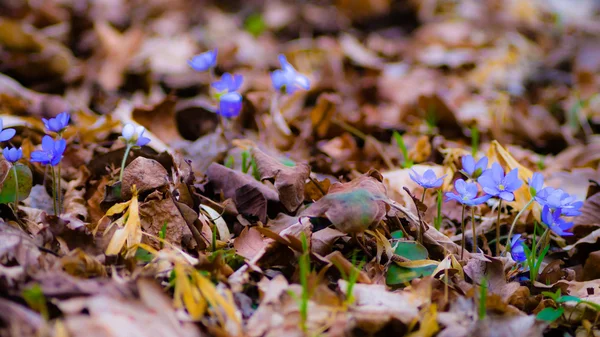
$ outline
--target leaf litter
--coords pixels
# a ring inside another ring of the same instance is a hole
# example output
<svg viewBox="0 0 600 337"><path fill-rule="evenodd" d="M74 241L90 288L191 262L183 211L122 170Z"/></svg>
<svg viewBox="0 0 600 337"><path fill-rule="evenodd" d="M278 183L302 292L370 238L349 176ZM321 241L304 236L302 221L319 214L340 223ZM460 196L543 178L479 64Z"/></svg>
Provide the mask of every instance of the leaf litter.
<svg viewBox="0 0 600 337"><path fill-rule="evenodd" d="M0 336L382 336L600 336L600 208L599 112L598 3L592 2L514 0L505 2L389 1L264 2L114 1L110 3L70 0L39 3L0 3L0 219ZM467 166L485 157L488 165L478 172Z"/></svg>

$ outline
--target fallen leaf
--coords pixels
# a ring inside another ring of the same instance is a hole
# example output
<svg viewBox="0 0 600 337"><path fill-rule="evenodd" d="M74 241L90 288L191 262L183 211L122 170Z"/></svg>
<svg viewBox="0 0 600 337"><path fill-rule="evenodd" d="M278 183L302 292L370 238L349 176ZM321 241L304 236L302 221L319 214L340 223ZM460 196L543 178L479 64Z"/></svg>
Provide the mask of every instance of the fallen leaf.
<svg viewBox="0 0 600 337"><path fill-rule="evenodd" d="M295 211L302 203L304 199L304 186L310 174L310 167L304 163L295 163L291 161L281 162L269 156L254 146L251 151L252 155L256 161L257 166L261 180L274 180L274 185L278 192L280 201L288 211Z"/></svg>
<svg viewBox="0 0 600 337"><path fill-rule="evenodd" d="M245 227L240 234L234 241L233 245L235 249L237 254L242 256L247 259L251 259L266 248L266 244L263 239L261 234L254 228L250 227Z"/></svg>

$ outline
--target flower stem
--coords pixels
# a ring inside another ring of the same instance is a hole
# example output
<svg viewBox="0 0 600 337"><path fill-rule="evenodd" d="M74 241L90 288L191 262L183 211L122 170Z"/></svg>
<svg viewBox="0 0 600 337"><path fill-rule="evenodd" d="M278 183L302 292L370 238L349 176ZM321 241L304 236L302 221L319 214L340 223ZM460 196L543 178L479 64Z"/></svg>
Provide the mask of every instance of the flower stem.
<svg viewBox="0 0 600 337"><path fill-rule="evenodd" d="M471 217L472 227L473 245L472 252L475 253L477 253L477 239L475 223L475 211L473 205L471 208Z"/></svg>
<svg viewBox="0 0 600 337"><path fill-rule="evenodd" d="M12 168L12 169L15 181L15 199L14 204L15 212L18 212L19 193L18 176L15 163Z"/></svg>
<svg viewBox="0 0 600 337"><path fill-rule="evenodd" d="M425 227L422 219L420 219L419 239L419 241L422 245L423 242ZM424 190L420 202L421 200L421 204L423 204L427 188L424 188ZM417 204L417 212L420 214L419 206Z"/></svg>
<svg viewBox="0 0 600 337"><path fill-rule="evenodd" d="M61 165L60 162L57 166L56 187L57 185L57 202L59 214L62 214L63 209L62 200L61 178Z"/></svg>
<svg viewBox="0 0 600 337"><path fill-rule="evenodd" d="M465 244L465 221L465 204L462 205L461 225L462 232L461 249L461 260L462 260L464 256Z"/></svg>
<svg viewBox="0 0 600 337"><path fill-rule="evenodd" d="M131 144L127 144L126 148L122 162L120 172L119 178L119 182L122 183L123 176L126 163L129 153L132 147L132 145Z"/></svg>
<svg viewBox="0 0 600 337"><path fill-rule="evenodd" d="M502 200L504 199L499 199L499 203L497 213L496 232L496 255L499 256L500 254L500 218L502 207Z"/></svg>
<svg viewBox="0 0 600 337"><path fill-rule="evenodd" d="M55 189L56 183L56 173L54 167L51 166L50 171L51 169L52 181L52 193L53 203L54 215L57 216L59 215L58 211L57 198L56 187Z"/></svg>
<svg viewBox="0 0 600 337"><path fill-rule="evenodd" d="M534 198L532 197L527 203L518 213L514 219L509 230L505 249L505 252L510 252L511 247L510 246L510 241L516 224L521 215L526 211L533 202Z"/></svg>

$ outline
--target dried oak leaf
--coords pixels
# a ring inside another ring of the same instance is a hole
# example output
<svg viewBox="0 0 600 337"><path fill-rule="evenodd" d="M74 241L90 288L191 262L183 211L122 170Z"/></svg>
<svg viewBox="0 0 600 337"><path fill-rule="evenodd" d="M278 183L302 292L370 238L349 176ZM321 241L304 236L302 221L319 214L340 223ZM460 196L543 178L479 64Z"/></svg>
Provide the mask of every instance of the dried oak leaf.
<svg viewBox="0 0 600 337"><path fill-rule="evenodd" d="M328 194L310 206L300 214L301 216L316 217L320 217L324 216L339 230L346 233L351 233L362 232L370 227L378 224L383 218L389 208L387 202L386 189L380 179L375 178L371 172L347 183L336 183L331 185Z"/></svg>
<svg viewBox="0 0 600 337"><path fill-rule="evenodd" d="M85 198L87 181L90 176L90 173L85 166L80 167L80 168L76 179L69 181L66 187L66 191L64 195L64 213L76 218L81 221L86 221L89 214L86 206L87 202Z"/></svg>
<svg viewBox="0 0 600 337"><path fill-rule="evenodd" d="M163 196L160 192L156 191L147 197L145 202L141 203L139 211L141 223L144 232L157 238L162 228L166 223L165 240L176 246L181 246L182 240L185 235L191 236L192 234L189 229L186 222L177 206L174 202L172 198ZM144 235L141 242L149 244L153 247L159 249L160 245L157 239Z"/></svg>
<svg viewBox="0 0 600 337"><path fill-rule="evenodd" d="M304 200L304 192L305 182L308 178L310 174L310 165L303 163L295 163L285 164L278 160L266 154L257 148L252 148L252 155L256 161L261 180L274 180L274 184L278 192L280 201L289 212L295 211L301 205Z"/></svg>
<svg viewBox="0 0 600 337"><path fill-rule="evenodd" d="M168 184L168 174L166 170L158 161L142 157L138 157L125 168L123 175L122 189L122 198L127 199L131 198L131 188L135 185L139 194L141 194L158 189Z"/></svg>
<svg viewBox="0 0 600 337"><path fill-rule="evenodd" d="M206 174L210 183L216 191L221 191L224 197L235 201L237 210L242 214L258 217L261 221L266 222L267 205L270 203L279 204L279 198L276 192L252 178L251 176L228 168L220 164L212 163L208 168Z"/></svg>
<svg viewBox="0 0 600 337"><path fill-rule="evenodd" d="M265 249L267 245L259 231L254 228L250 227L245 227L242 231L240 235L235 239L233 244L237 254L246 258L251 259Z"/></svg>

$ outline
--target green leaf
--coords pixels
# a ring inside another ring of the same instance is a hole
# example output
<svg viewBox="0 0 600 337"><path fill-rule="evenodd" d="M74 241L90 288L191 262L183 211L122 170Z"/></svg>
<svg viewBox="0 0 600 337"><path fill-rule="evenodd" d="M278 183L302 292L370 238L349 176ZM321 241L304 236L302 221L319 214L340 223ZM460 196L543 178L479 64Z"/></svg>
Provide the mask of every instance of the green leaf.
<svg viewBox="0 0 600 337"><path fill-rule="evenodd" d="M391 233L391 238L395 239L399 239L403 238L404 235L402 231L400 230L396 231L395 231Z"/></svg>
<svg viewBox="0 0 600 337"><path fill-rule="evenodd" d="M537 319L549 322L553 322L559 318L561 317L564 312L565 309L561 307L557 309L549 307L548 307L546 308L545 308L536 315Z"/></svg>
<svg viewBox="0 0 600 337"><path fill-rule="evenodd" d="M10 169L6 178L0 187L0 203L10 203L15 201L16 193L16 185L18 185L18 192L19 202L25 199L28 197L32 187L32 173L28 166L18 163ZM15 184L15 176L14 172L15 168L17 173L17 184Z"/></svg>
<svg viewBox="0 0 600 337"><path fill-rule="evenodd" d="M138 261L148 263L152 261L153 260L153 256L151 253L140 247L138 247L137 251L136 249L135 257Z"/></svg>
<svg viewBox="0 0 600 337"><path fill-rule="evenodd" d="M426 248L420 244L416 242L410 241L402 241L398 242L395 248L394 253L405 258L413 261L416 260L423 260L428 258L428 252Z"/></svg>
<svg viewBox="0 0 600 337"><path fill-rule="evenodd" d="M396 263L392 263L388 269L386 277L386 283L389 285L398 285L403 284L417 278L431 275L437 267L437 263L427 260L428 252L426 248L417 242L409 241L399 241L395 247L394 253L412 261L400 265Z"/></svg>
<svg viewBox="0 0 600 337"><path fill-rule="evenodd" d="M256 37L260 35L264 32L267 27L265 22L261 14L259 13L254 13L250 15L249 15L245 21L244 26L245 30Z"/></svg>
<svg viewBox="0 0 600 337"><path fill-rule="evenodd" d="M393 262L389 267L386 277L386 284L391 285L400 285L409 282L414 279L431 275L435 270L437 268L437 264L433 263L425 263L421 266L415 267L404 267L399 265Z"/></svg>
<svg viewBox="0 0 600 337"><path fill-rule="evenodd" d="M565 295L566 296L562 296L555 302L559 303L570 302L577 302L577 303L581 302L581 299L575 296Z"/></svg>

